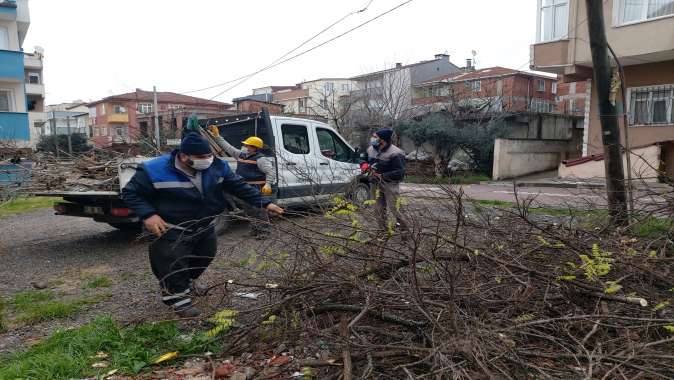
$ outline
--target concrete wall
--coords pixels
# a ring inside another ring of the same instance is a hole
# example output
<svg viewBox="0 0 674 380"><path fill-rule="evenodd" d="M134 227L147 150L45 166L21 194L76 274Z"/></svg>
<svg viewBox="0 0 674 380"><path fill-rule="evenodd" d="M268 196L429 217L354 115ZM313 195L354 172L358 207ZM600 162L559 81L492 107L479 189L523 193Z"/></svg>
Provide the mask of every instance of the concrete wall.
<svg viewBox="0 0 674 380"><path fill-rule="evenodd" d="M657 169L660 165L661 149L660 145L652 145L650 146L632 150L631 158L632 174L633 179L638 179L645 182L658 182L658 176ZM572 166L568 166L562 163L559 164L558 174L560 178L568 179L605 180L605 162L602 158L601 160L594 160ZM626 172L627 168L625 155L623 155L623 164Z"/></svg>
<svg viewBox="0 0 674 380"><path fill-rule="evenodd" d="M519 177L525 175L554 169L558 167L559 163L567 157L573 148L569 141L547 140L505 139L495 139L494 160L492 178L495 180L499 180Z"/></svg>

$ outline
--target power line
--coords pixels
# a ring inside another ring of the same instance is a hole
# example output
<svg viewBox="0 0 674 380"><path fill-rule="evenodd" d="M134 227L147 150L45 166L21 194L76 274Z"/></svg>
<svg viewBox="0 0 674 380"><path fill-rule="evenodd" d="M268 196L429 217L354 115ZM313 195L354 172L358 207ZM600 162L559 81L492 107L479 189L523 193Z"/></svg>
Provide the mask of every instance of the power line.
<svg viewBox="0 0 674 380"><path fill-rule="evenodd" d="M297 58L319 48L365 26L366 25L410 3L415 0L407 0L384 12L350 29L313 47L303 51L295 55L289 57L274 64L270 65L251 74L232 86L229 87L209 99L210 100L220 96L225 93L241 84L251 77L265 71Z"/></svg>
<svg viewBox="0 0 674 380"><path fill-rule="evenodd" d="M275 64L284 58L298 50L305 45L343 21L353 15L365 12L367 10L374 0L370 0L365 7L355 11L350 12L312 36L278 58L260 70L263 70L267 67ZM183 94L186 94L203 91L223 86L243 79L251 77L257 73L252 73L231 80L206 87L200 89L183 92Z"/></svg>

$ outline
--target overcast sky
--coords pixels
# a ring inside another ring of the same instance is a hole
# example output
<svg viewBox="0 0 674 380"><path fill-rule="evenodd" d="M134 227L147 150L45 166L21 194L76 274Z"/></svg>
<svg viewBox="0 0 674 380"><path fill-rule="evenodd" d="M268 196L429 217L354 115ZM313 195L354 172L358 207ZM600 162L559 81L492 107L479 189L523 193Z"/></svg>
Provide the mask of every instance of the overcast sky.
<svg viewBox="0 0 674 380"><path fill-rule="evenodd" d="M184 92L217 84L248 74L262 68L345 15L365 6L369 0L258 0L254 1L178 0L29 0L31 24L23 49L30 52L36 44L45 50L44 78L48 104L71 101L76 99L91 100L140 88L150 90L155 84L159 91ZM415 0L357 30L298 58L256 75L215 99L228 102L234 97L250 94L252 88L268 85L291 85L302 81L324 77L347 77L391 66L398 62L407 64L432 58L437 53L449 53L453 63L462 67L475 49L478 68L498 65L522 70L528 69L529 47L535 36L535 0L470 0ZM300 52L347 30L399 4L404 0L374 0L366 11L349 17L296 52ZM226 89L229 85L190 95L209 98Z"/></svg>

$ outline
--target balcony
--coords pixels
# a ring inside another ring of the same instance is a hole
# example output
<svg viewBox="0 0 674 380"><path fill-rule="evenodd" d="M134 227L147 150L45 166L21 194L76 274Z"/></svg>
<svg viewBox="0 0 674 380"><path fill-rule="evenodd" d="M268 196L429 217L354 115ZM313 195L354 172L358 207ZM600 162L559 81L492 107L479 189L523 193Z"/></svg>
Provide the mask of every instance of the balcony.
<svg viewBox="0 0 674 380"><path fill-rule="evenodd" d="M531 46L531 65L534 70L542 71L559 74L564 74L564 67L569 64L568 50L569 44L568 38L563 40L559 40L535 44Z"/></svg>
<svg viewBox="0 0 674 380"><path fill-rule="evenodd" d="M24 82L24 74L23 53L19 51L0 50L0 80L15 82Z"/></svg>
<svg viewBox="0 0 674 380"><path fill-rule="evenodd" d="M36 69L42 69L43 65L41 57L35 54L31 54L27 53L24 56L24 64L25 68Z"/></svg>
<svg viewBox="0 0 674 380"><path fill-rule="evenodd" d="M110 123L128 123L129 119L128 113L112 113L107 116L107 122Z"/></svg>
<svg viewBox="0 0 674 380"><path fill-rule="evenodd" d="M0 140L9 141L29 141L30 139L29 121L27 113L11 112L0 112Z"/></svg>
<svg viewBox="0 0 674 380"><path fill-rule="evenodd" d="M45 95L45 91L44 86L43 84L38 84L26 83L25 86L26 95L38 95L42 97L46 96Z"/></svg>

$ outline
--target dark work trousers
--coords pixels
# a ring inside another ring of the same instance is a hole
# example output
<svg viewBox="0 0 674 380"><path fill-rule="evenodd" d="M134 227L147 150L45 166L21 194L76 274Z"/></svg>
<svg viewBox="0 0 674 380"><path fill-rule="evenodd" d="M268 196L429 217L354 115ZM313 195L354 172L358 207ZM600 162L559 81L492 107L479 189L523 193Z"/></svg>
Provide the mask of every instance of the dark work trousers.
<svg viewBox="0 0 674 380"><path fill-rule="evenodd" d="M376 187L376 196L375 211L378 218L379 228L385 231L388 230L391 221L389 218L389 214L393 214L395 221L403 231L408 231L408 226L399 208L398 200L400 196L400 187L399 183L389 183L378 181Z"/></svg>
<svg viewBox="0 0 674 380"><path fill-rule="evenodd" d="M166 304L178 308L185 308L191 306L190 284L204 272L215 256L217 251L217 240L214 227L210 226L191 235L183 231L170 230L164 235L152 243L149 248L150 263L154 274L159 281L162 291L162 301Z"/></svg>

